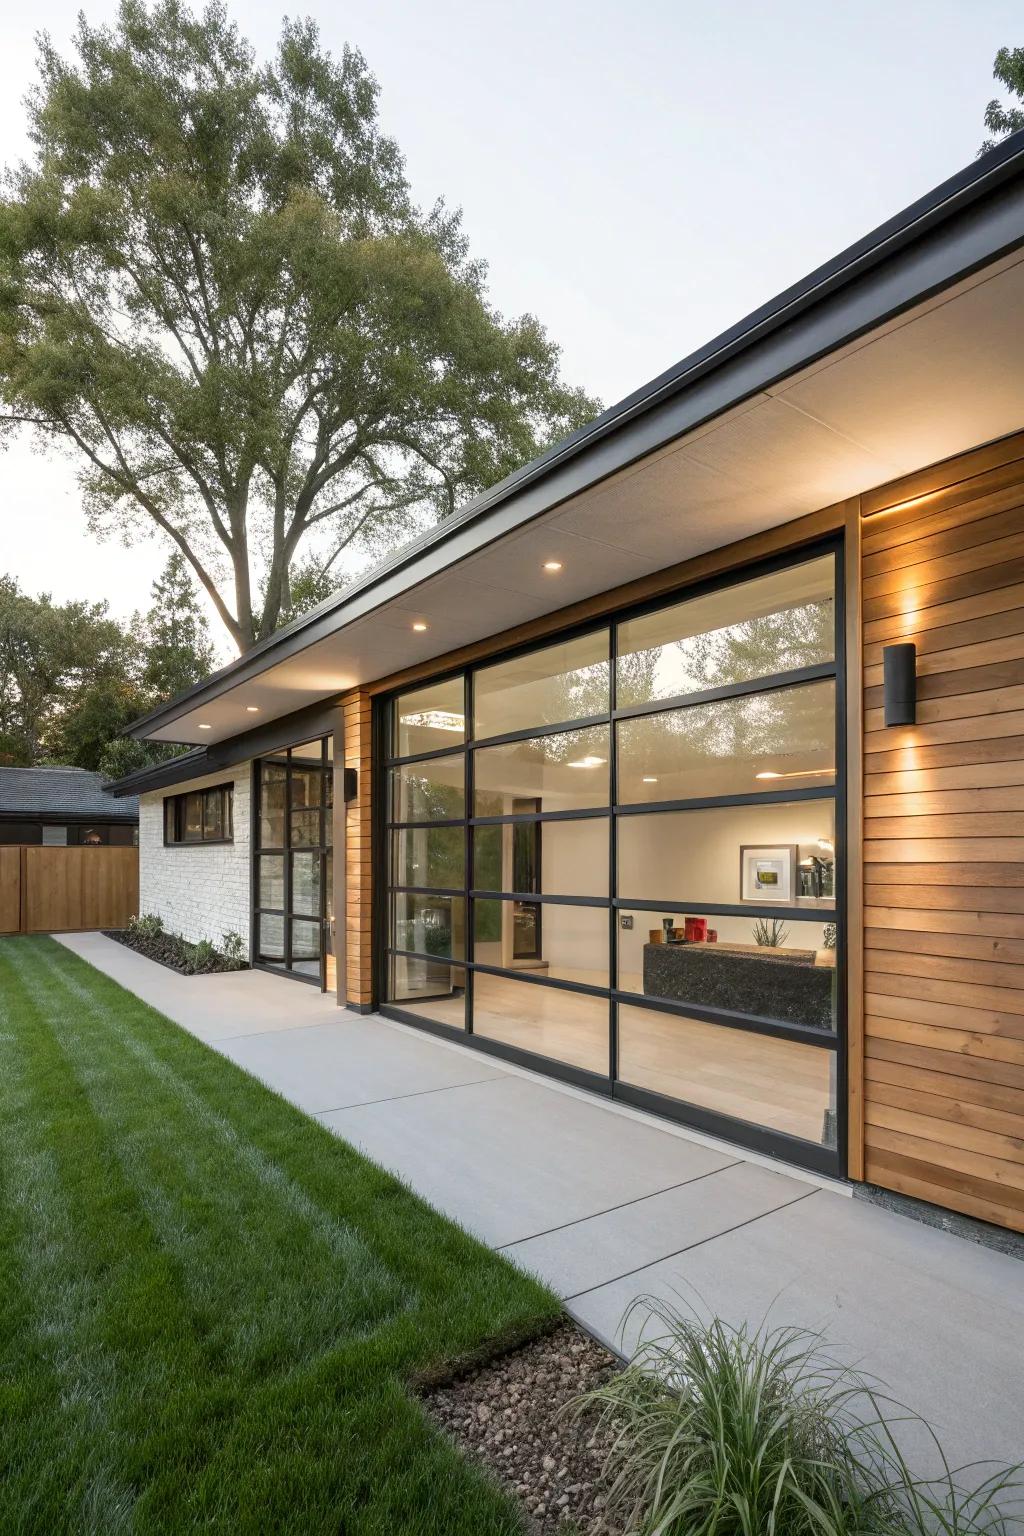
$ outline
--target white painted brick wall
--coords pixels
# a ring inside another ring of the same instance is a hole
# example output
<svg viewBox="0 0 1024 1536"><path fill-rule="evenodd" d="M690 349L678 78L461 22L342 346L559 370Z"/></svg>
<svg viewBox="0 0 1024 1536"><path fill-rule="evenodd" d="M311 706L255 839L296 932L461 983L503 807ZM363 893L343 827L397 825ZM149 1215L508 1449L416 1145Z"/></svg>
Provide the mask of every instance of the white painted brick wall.
<svg viewBox="0 0 1024 1536"><path fill-rule="evenodd" d="M239 932L248 956L250 925L250 830L251 764L247 764L227 773L212 775L139 797L140 914L158 914L167 929L193 942L205 938L221 948L225 931ZM166 796L223 783L230 779L234 782L233 843L163 846L163 806Z"/></svg>

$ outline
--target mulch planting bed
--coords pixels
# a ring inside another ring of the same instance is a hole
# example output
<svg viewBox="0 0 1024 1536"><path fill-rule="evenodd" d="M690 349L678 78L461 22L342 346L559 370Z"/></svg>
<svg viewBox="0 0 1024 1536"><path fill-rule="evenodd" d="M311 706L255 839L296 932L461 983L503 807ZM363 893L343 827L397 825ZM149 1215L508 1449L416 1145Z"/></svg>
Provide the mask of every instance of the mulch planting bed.
<svg viewBox="0 0 1024 1536"><path fill-rule="evenodd" d="M175 935L164 933L151 936L138 935L125 930L104 930L105 935L134 951L183 975L217 974L242 969L237 962L233 962L218 954L198 964L192 958L191 947Z"/></svg>
<svg viewBox="0 0 1024 1536"><path fill-rule="evenodd" d="M455 1381L425 1390L422 1396L430 1416L467 1455L484 1464L521 1505L534 1532L578 1531L581 1536L618 1536L621 1526L609 1523L604 1511L604 1487L601 1476L608 1440L595 1430L593 1418L580 1420L564 1410L577 1396L609 1378L619 1365L615 1357L569 1322L553 1332L508 1355L474 1369Z"/></svg>

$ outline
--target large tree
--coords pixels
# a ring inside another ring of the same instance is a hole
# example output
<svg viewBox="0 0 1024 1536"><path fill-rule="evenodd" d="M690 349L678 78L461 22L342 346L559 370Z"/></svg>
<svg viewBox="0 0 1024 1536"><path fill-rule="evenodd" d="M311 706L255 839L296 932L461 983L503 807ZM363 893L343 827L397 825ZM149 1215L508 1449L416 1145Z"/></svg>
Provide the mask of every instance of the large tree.
<svg viewBox="0 0 1024 1536"><path fill-rule="evenodd" d="M376 83L359 53L346 47L339 61L322 49L313 22L285 22L275 61L263 67L217 3L196 16L175 0L123 0L114 27L78 26L75 62L41 38L38 83L28 102L34 156L10 175L0 211L0 383L10 424L24 423L69 448L80 466L88 515L96 532L160 529L188 561L240 650L269 634L293 607L289 575L298 557L322 584L346 548L389 549L591 417L597 403L560 382L557 350L533 316L506 321L487 302L484 265L470 256L459 216L438 203L426 214L413 203L397 145L378 127Z"/></svg>
<svg viewBox="0 0 1024 1536"><path fill-rule="evenodd" d="M986 139L978 152L980 156L995 148L998 142L1009 134L1024 128L1024 106L1006 105L998 99L991 99L985 110L984 122L989 134L995 136ZM1003 47L998 50L994 63L993 77L1008 89L1011 95L1024 104L1024 48L1011 48Z"/></svg>
<svg viewBox="0 0 1024 1536"><path fill-rule="evenodd" d="M152 589L152 604L146 617L145 659L141 674L142 685L158 700L166 700L203 680L213 668L214 656L208 625L186 562L179 551L173 551Z"/></svg>
<svg viewBox="0 0 1024 1536"><path fill-rule="evenodd" d="M54 603L48 593L33 597L21 591L15 577L0 576L0 764L56 763L100 770L114 777L169 756L181 749L122 738L119 733L141 714L207 675L214 660L207 624L182 557L175 552L152 588L152 607L123 624L109 614L106 603Z"/></svg>
<svg viewBox="0 0 1024 1536"><path fill-rule="evenodd" d="M120 728L132 717L125 699L130 695L137 714L140 696L132 681L136 649L123 627L108 614L106 603L70 602L56 605L46 593L34 598L21 591L15 578L0 576L0 762L21 765L41 761L78 763L77 749L82 745L91 759L97 718L113 704L117 722L109 725L108 735ZM71 742L67 737L66 726L84 706L92 724ZM95 766L95 760L80 762L79 766Z"/></svg>

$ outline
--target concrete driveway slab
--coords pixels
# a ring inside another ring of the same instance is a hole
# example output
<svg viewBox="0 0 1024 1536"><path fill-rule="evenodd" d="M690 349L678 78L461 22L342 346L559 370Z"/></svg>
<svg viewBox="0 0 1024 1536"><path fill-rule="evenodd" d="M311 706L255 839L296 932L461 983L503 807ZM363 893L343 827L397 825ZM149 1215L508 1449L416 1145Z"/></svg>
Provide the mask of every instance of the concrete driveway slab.
<svg viewBox="0 0 1024 1536"><path fill-rule="evenodd" d="M326 1114L322 1121L410 1182L424 1196L496 1247L515 1242L728 1165L735 1157L660 1131L639 1121L604 1115L598 1107L522 1077L505 1075L474 1086Z"/></svg>
<svg viewBox="0 0 1024 1536"><path fill-rule="evenodd" d="M1024 1269L1020 1261L859 1201L852 1201L821 1191L700 1246L574 1298L570 1307L586 1326L610 1343L619 1344L623 1314L638 1295L657 1295L685 1305L705 1304L730 1323L793 1325L823 1331L828 1347L842 1360L880 1378L898 1398L930 1420L955 1464L993 1456L1017 1461L1024 1450L1024 1387L1021 1372L1021 1341L1024 1337ZM643 1317L634 1313L623 1344L627 1352L634 1345ZM913 1436L918 1454L929 1448L923 1436Z"/></svg>
<svg viewBox="0 0 1024 1536"><path fill-rule="evenodd" d="M489 1058L444 1050L427 1037L384 1030L373 1021L344 1014L335 1021L282 1032L267 1032L221 1041L220 1048L224 1054L308 1112L318 1113L432 1092L498 1078L506 1075Z"/></svg>
<svg viewBox="0 0 1024 1536"><path fill-rule="evenodd" d="M544 1279L564 1299L613 1281L814 1193L807 1184L741 1161L719 1171L701 1176L681 1185L504 1248L507 1257Z"/></svg>

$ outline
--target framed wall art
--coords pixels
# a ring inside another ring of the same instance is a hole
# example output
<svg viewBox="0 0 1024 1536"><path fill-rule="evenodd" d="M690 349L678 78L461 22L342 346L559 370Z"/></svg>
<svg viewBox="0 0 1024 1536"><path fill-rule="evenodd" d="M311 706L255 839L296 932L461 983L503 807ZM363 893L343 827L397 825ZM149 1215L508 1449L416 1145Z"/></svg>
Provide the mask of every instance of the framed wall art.
<svg viewBox="0 0 1024 1536"><path fill-rule="evenodd" d="M791 904L795 898L795 874L798 851L796 845L743 845L740 849L740 897L743 902Z"/></svg>

